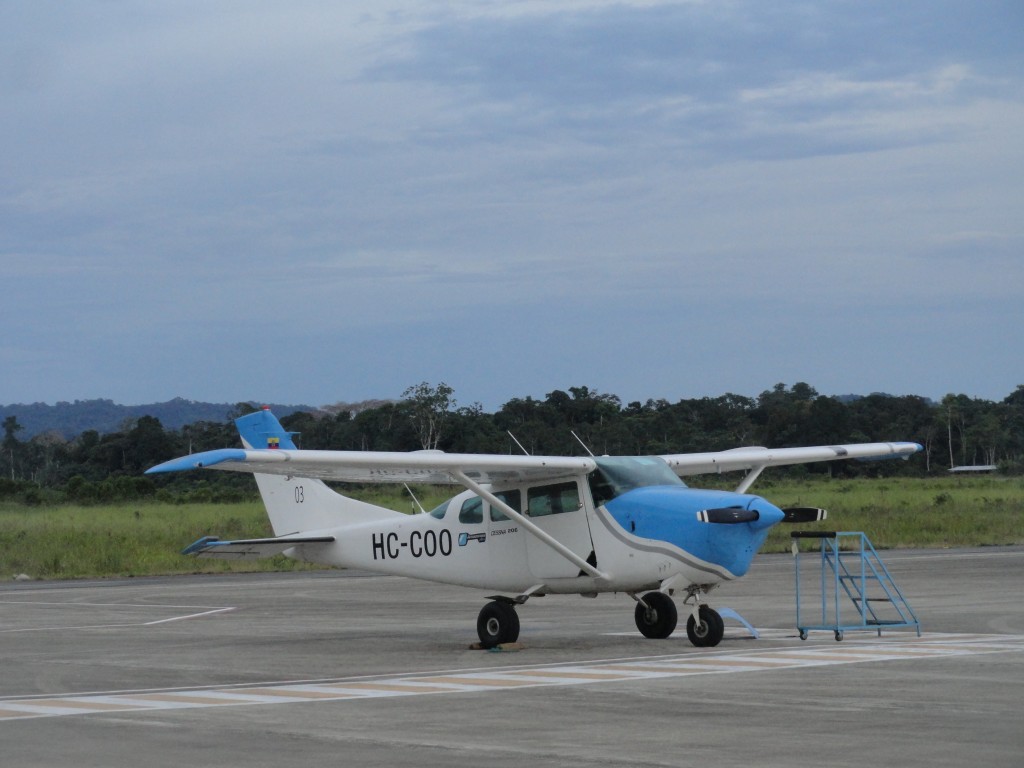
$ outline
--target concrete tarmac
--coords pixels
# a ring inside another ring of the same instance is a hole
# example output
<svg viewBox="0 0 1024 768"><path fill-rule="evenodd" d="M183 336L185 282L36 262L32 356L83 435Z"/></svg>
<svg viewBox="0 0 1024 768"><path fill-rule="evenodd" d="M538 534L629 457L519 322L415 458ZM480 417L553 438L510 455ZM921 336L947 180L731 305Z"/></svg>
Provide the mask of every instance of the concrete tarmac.
<svg viewBox="0 0 1024 768"><path fill-rule="evenodd" d="M668 641L646 640L636 631L628 596L534 598L520 608L522 649L500 653L470 650L485 593L398 578L342 571L87 582L11 583L0 586L0 765L20 768L340 765L365 766L806 766L1020 766L1024 758L1024 547L966 550L887 552L882 557L924 625L921 639L913 631L849 632L840 644L827 632L795 637L793 558L760 555L748 577L717 591L713 604L734 608L763 632L757 641L732 621L720 647L704 650L690 646L682 626Z"/></svg>

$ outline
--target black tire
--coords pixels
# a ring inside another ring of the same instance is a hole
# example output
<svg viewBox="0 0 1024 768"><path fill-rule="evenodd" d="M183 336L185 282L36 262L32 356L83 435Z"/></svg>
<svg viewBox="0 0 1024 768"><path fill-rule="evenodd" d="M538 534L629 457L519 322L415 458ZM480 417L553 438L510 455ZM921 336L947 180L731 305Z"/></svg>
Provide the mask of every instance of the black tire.
<svg viewBox="0 0 1024 768"><path fill-rule="evenodd" d="M484 606L479 613L477 624L478 634L482 648L491 648L502 644L515 642L518 638L520 630L519 618L515 608L512 604L498 601L492 601Z"/></svg>
<svg viewBox="0 0 1024 768"><path fill-rule="evenodd" d="M664 639L670 636L677 626L678 616L676 607L672 599L666 594L659 592L651 592L643 596L643 600L647 607L642 603L638 602L635 611L635 621L638 628L645 637L653 639Z"/></svg>
<svg viewBox="0 0 1024 768"><path fill-rule="evenodd" d="M718 613L706 605L702 605L699 609L699 623L690 615L687 622L687 635L691 643L697 647L714 647L720 643L724 635L724 621Z"/></svg>

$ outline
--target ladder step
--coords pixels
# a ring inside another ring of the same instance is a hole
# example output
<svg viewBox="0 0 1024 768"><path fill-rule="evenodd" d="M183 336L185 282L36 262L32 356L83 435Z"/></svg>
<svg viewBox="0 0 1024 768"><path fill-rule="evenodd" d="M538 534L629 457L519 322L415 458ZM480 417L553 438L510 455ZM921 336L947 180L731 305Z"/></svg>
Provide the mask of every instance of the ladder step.
<svg viewBox="0 0 1024 768"><path fill-rule="evenodd" d="M861 578L879 581L882 579L879 576L871 574L866 574L862 577L861 575L844 574L840 574L839 577L841 580L845 580L856 581L861 579Z"/></svg>
<svg viewBox="0 0 1024 768"><path fill-rule="evenodd" d="M897 625L899 626L916 625L918 622L908 622L896 620L869 620L865 623L872 626L893 626Z"/></svg>

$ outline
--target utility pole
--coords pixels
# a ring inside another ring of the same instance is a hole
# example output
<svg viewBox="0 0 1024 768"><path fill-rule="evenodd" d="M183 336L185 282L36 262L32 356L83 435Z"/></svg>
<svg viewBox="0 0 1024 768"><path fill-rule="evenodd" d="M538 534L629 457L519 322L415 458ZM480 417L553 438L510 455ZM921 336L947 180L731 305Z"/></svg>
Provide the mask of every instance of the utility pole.
<svg viewBox="0 0 1024 768"><path fill-rule="evenodd" d="M951 470L955 466L954 463L952 439L952 410L951 405L947 407L947 421L948 439L950 463Z"/></svg>

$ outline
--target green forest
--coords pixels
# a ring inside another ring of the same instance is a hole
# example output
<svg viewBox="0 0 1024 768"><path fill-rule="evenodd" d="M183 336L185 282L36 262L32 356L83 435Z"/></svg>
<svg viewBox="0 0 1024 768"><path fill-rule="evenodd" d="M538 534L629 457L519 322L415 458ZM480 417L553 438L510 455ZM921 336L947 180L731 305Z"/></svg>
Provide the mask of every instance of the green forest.
<svg viewBox="0 0 1024 768"><path fill-rule="evenodd" d="M398 402L376 401L363 409L299 410L280 419L302 449L403 451L438 448L449 452L578 455L585 453L638 455L722 450L750 444L771 447L905 440L919 442L925 450L907 462L845 463L792 468L785 473L936 476L961 465L997 465L1004 474L1024 474L1024 384L999 402L949 394L938 403L919 396L872 395L842 398L820 395L808 383L778 384L754 398L733 394L693 399L622 402L619 397L583 386L549 392L543 399L513 398L490 414L478 404L460 407L450 386L425 382L409 387ZM14 415L4 419L0 477L0 500L31 506L67 503L90 504L146 499L174 503L243 501L255 497L250 477L231 473L194 473L156 477L144 476L144 470L165 460L193 452L239 445L232 421L200 421L168 430L156 416L143 415L127 420L119 430L103 433L89 429L70 439L52 430L22 440L23 429ZM259 407L255 403L238 403L232 418Z"/></svg>

